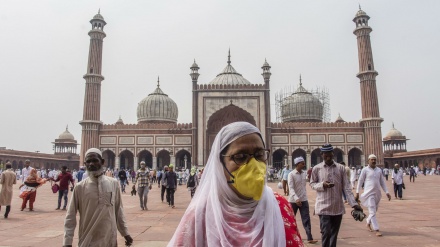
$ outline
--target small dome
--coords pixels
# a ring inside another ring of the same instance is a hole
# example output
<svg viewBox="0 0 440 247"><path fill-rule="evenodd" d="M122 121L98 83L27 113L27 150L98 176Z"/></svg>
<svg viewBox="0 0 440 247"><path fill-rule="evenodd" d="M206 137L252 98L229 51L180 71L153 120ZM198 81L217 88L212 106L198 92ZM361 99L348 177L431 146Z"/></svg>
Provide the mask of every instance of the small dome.
<svg viewBox="0 0 440 247"><path fill-rule="evenodd" d="M138 122L177 122L178 112L177 104L163 92L160 88L158 78L158 82L156 90L145 98L138 104L137 113Z"/></svg>
<svg viewBox="0 0 440 247"><path fill-rule="evenodd" d="M69 140L74 140L74 136L68 131L68 127L66 127L66 130L62 133L59 135L58 139Z"/></svg>
<svg viewBox="0 0 440 247"><path fill-rule="evenodd" d="M192 68L198 68L199 67L196 62L194 58L194 62L191 67Z"/></svg>
<svg viewBox="0 0 440 247"><path fill-rule="evenodd" d="M104 21L104 17L100 14L100 8L98 11L98 15L97 13L93 18L94 19L99 19Z"/></svg>
<svg viewBox="0 0 440 247"><path fill-rule="evenodd" d="M208 84L220 85L222 84L227 85L229 85L252 84L246 79L232 67L230 57L230 52L229 50L228 56L228 60L227 62L228 64L221 73L220 73Z"/></svg>
<svg viewBox="0 0 440 247"><path fill-rule="evenodd" d="M323 105L318 98L304 88L301 82L296 92L282 100L281 111L282 122L322 122L323 116Z"/></svg>
<svg viewBox="0 0 440 247"><path fill-rule="evenodd" d="M123 120L122 119L120 115L119 118L116 123L117 124L124 124Z"/></svg>
<svg viewBox="0 0 440 247"><path fill-rule="evenodd" d="M360 8L356 14L356 17L362 16L366 16L367 15L366 12L365 12L361 9Z"/></svg>
<svg viewBox="0 0 440 247"><path fill-rule="evenodd" d="M389 131L385 137L403 137L402 131L401 133L399 130L398 130L394 128L394 124L393 122L391 130Z"/></svg>
<svg viewBox="0 0 440 247"><path fill-rule="evenodd" d="M338 117L335 122L338 123L342 123L346 121L344 120L343 119L340 115L339 113Z"/></svg>
<svg viewBox="0 0 440 247"><path fill-rule="evenodd" d="M270 66L265 58L265 62L262 67L270 67Z"/></svg>

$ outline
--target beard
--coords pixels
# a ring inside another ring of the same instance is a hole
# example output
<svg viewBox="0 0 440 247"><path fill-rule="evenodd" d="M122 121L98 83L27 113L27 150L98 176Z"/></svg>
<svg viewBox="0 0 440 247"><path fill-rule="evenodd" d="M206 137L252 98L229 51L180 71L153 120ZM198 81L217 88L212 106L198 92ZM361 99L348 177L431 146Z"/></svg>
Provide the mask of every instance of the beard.
<svg viewBox="0 0 440 247"><path fill-rule="evenodd" d="M96 171L94 171L86 170L87 173L89 177L92 177L97 178L105 173L105 170L103 166L102 168Z"/></svg>

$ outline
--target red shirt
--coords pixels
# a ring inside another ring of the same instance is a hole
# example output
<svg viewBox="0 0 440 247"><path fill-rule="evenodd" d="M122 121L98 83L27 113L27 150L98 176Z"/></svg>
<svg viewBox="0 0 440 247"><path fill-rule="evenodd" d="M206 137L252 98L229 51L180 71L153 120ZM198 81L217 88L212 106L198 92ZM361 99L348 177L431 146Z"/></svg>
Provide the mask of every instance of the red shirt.
<svg viewBox="0 0 440 247"><path fill-rule="evenodd" d="M65 172L67 173L60 173L58 177L55 181L56 182L60 181L60 186L59 190L68 190L69 186L69 180L74 186L74 180L72 176L69 172Z"/></svg>

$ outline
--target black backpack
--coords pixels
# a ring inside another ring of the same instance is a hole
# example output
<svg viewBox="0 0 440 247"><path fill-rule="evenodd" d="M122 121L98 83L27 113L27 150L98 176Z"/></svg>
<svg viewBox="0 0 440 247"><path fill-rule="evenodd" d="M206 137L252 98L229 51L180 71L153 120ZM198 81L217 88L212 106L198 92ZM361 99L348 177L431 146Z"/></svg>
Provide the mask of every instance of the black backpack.
<svg viewBox="0 0 440 247"><path fill-rule="evenodd" d="M195 187L195 173L194 175L190 175L188 180L187 187Z"/></svg>

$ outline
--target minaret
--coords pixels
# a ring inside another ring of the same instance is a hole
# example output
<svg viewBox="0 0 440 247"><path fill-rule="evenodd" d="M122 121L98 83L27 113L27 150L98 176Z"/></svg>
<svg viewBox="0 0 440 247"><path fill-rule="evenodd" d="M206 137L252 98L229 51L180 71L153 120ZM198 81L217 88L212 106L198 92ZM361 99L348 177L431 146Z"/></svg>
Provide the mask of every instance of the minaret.
<svg viewBox="0 0 440 247"><path fill-rule="evenodd" d="M198 93L197 84L199 75L198 70L200 69L194 58L194 62L191 67L190 66L191 71L190 75L192 80L192 92L193 96L192 103L192 139L192 162L191 166L199 165L203 164L203 160L198 158L198 137L197 132L198 134Z"/></svg>
<svg viewBox="0 0 440 247"><path fill-rule="evenodd" d="M90 40L89 54L88 58L87 73L82 77L86 80L85 89L84 105L83 114L83 120L79 122L82 126L82 131L80 161L81 166L84 160L84 154L90 147L99 148L99 130L102 123L100 119L101 82L105 79L101 74L102 68L102 58L103 40L106 36L103 30L106 23L99 10L90 22L92 24L92 28L89 32Z"/></svg>
<svg viewBox="0 0 440 247"><path fill-rule="evenodd" d="M262 67L261 68L263 71L262 75L264 80L265 86L264 100L265 108L265 121L266 131L265 129L266 137L265 135L266 147L267 149L271 150L271 127L270 96L270 81L271 73L270 71L271 67L268 63L266 59ZM268 165L272 165L272 160L270 160L270 164Z"/></svg>
<svg viewBox="0 0 440 247"><path fill-rule="evenodd" d="M381 122L384 120L380 117L376 84L376 77L378 73L374 68L372 50L370 36L372 29L368 24L369 17L360 7L353 21L357 25L353 33L357 36L359 67L359 72L357 76L360 80L362 114L362 118L361 122L364 128L365 140L364 154L367 158L369 154L375 154L377 157L378 165L383 166L384 162L383 157L383 152L381 130Z"/></svg>

